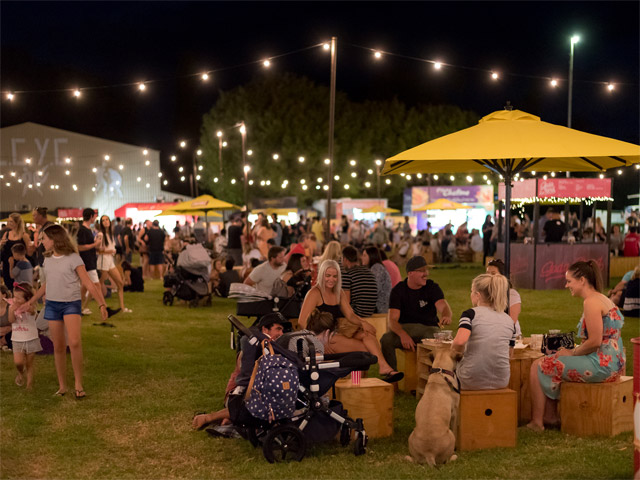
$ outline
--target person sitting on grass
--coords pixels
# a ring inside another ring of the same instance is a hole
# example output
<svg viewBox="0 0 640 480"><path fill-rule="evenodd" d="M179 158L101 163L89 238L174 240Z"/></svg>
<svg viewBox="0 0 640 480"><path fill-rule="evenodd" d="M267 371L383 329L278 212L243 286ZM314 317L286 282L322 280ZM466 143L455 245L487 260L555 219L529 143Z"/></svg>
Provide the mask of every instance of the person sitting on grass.
<svg viewBox="0 0 640 480"><path fill-rule="evenodd" d="M144 280L142 274L142 267L133 268L129 262L125 260L122 262L121 267L123 271L124 285L124 292L144 292Z"/></svg>
<svg viewBox="0 0 640 480"><path fill-rule="evenodd" d="M214 424L220 425L206 430L212 436L234 438L238 436L233 425L234 421L243 418L243 401L244 393L249 384L255 363L262 353L259 344L251 345L247 337L243 336L240 341L241 351L236 360L236 367L231 375L226 388L223 409L210 413L199 412L192 418L192 428L196 430L202 430ZM283 325L284 319L278 314L269 314L262 317L257 326L250 328L262 333L274 341L283 335Z"/></svg>
<svg viewBox="0 0 640 480"><path fill-rule="evenodd" d="M473 308L464 311L461 316L457 333L452 345L452 350L464 354L463 358L457 365L456 371L462 390L485 390L505 388L509 384L510 372L510 357L515 341L515 326L513 320L505 312L507 301L508 280L501 275L482 274L473 279L470 298Z"/></svg>
<svg viewBox="0 0 640 480"><path fill-rule="evenodd" d="M365 351L374 355L378 358L380 374L383 380L389 383L395 383L404 377L403 372L398 372L387 362L382 354L380 344L375 335L376 331L374 326L354 313L342 288L341 272L338 263L332 260L326 260L320 266L317 285L309 290L304 300L298 321L301 328L306 328L310 316L314 309L330 313L336 323L336 329L325 344L325 353L343 353L359 351Z"/></svg>
<svg viewBox="0 0 640 480"><path fill-rule="evenodd" d="M615 381L624 374L626 360L621 335L624 319L618 307L608 298L601 293L602 281L598 264L594 260L580 261L571 265L565 274L567 287L572 296L582 298L583 314L577 326L579 336L584 341L573 349L560 348L556 353L535 360L531 367L530 382L532 405L532 418L527 427L535 431L542 431L547 427L559 426L559 417L557 411L557 402L560 395L562 382L577 382L598 383Z"/></svg>

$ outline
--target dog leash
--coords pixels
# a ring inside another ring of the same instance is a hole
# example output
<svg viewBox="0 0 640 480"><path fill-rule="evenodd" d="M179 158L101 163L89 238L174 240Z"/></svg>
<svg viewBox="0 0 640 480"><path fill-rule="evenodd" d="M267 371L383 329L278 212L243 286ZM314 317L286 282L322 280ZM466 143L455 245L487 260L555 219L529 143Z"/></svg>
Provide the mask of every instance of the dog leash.
<svg viewBox="0 0 640 480"><path fill-rule="evenodd" d="M429 374L438 373L442 374L445 380L451 388L453 390L460 395L460 382L455 372L440 368L432 368ZM446 375L453 377L457 383L457 387L453 385L449 378Z"/></svg>

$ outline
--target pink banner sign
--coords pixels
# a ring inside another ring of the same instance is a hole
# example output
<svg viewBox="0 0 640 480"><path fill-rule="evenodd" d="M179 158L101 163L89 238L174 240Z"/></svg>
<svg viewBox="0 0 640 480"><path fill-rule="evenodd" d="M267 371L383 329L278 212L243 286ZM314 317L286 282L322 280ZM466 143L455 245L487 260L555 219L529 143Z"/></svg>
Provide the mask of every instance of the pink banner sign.
<svg viewBox="0 0 640 480"><path fill-rule="evenodd" d="M564 244L546 244L537 246L536 255L536 289L560 289L565 288L566 281L565 275L570 265L578 261L595 260L600 268L603 279L607 279L609 255L608 254L608 245L603 243L593 244L578 244L574 245Z"/></svg>
<svg viewBox="0 0 640 480"><path fill-rule="evenodd" d="M555 197L575 197L580 198L607 197L611 197L611 179L607 178L601 179L558 179L554 178L545 180L540 178L538 181L538 197L542 198Z"/></svg>

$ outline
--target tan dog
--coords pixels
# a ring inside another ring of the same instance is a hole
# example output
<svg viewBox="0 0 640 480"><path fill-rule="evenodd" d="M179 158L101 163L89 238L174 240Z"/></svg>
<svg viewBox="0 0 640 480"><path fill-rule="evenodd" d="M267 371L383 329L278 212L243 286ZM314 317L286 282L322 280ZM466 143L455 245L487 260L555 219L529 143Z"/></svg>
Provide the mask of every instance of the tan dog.
<svg viewBox="0 0 640 480"><path fill-rule="evenodd" d="M434 373L433 369L438 369L454 372L457 362L463 356L452 351L448 345L440 347L436 350L432 368L423 396L417 406L415 414L416 425L408 440L409 451L412 460L418 463L426 463L432 466L443 464L457 458L454 454L456 438L457 418L460 396L453 388L459 388L457 379L449 374L442 372Z"/></svg>

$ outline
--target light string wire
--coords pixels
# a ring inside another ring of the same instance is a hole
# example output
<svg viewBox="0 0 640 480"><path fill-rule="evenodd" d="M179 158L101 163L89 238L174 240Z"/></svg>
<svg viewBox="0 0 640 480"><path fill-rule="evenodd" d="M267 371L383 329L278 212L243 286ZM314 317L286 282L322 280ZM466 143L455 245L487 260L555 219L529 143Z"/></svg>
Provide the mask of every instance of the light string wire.
<svg viewBox="0 0 640 480"><path fill-rule="evenodd" d="M253 65L262 64L266 61L270 61L325 46L327 42L322 42L279 54L266 57L261 59L223 67L182 75L158 78L147 80L104 85L70 88L22 90L2 90L3 96L29 93L50 93L83 91L140 86L141 84L148 85L184 78L202 77L203 73L209 75ZM407 60L458 69L480 72L490 74L499 73L500 75L549 81L553 80L568 81L566 78L517 73L506 71L497 72L491 69L456 64L398 53L383 50L342 41L343 45L381 55L399 58ZM613 82L579 79L573 79L574 83L586 83L598 85L611 85ZM637 86L638 83L616 81L614 85Z"/></svg>

